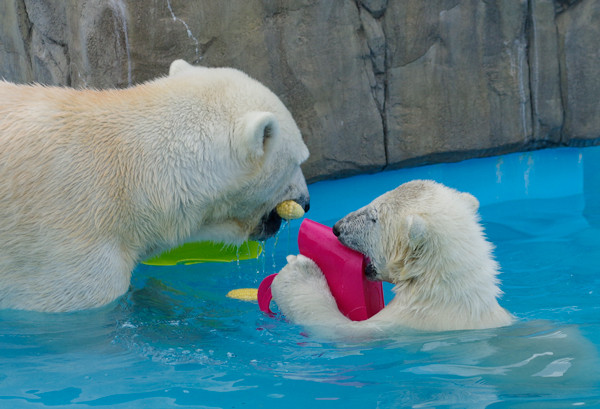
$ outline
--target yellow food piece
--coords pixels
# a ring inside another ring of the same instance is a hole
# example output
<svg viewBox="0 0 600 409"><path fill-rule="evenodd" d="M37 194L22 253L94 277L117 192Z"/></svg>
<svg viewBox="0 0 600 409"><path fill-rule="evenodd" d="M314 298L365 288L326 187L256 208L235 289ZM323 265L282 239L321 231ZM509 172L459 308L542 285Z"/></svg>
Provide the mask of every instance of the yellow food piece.
<svg viewBox="0 0 600 409"><path fill-rule="evenodd" d="M305 213L302 207L296 202L292 200L287 200L278 204L276 208L277 214L282 218L288 220L297 219L303 216Z"/></svg>
<svg viewBox="0 0 600 409"><path fill-rule="evenodd" d="M227 293L227 297L236 299L244 301L256 301L257 297L258 289L252 288L241 288L232 290Z"/></svg>

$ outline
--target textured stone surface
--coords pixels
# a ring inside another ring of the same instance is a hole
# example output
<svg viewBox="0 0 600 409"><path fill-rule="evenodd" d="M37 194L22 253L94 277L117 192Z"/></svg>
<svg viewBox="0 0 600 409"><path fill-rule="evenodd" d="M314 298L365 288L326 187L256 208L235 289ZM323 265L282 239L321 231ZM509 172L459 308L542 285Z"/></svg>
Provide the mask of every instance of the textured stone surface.
<svg viewBox="0 0 600 409"><path fill-rule="evenodd" d="M384 24L390 54L387 72L387 88L388 158L391 165L445 157L454 152L482 151L501 148L508 145L524 145L531 137L531 118L529 88L529 72L526 53L525 24L527 13L527 3L511 0L500 2L462 2L451 1L411 2L412 7L401 6L400 2L391 3L385 13Z"/></svg>
<svg viewBox="0 0 600 409"><path fill-rule="evenodd" d="M564 136L570 140L585 144L600 137L600 1L582 1L565 12L561 13L558 18L559 48L563 108L565 113L564 124Z"/></svg>
<svg viewBox="0 0 600 409"><path fill-rule="evenodd" d="M596 143L600 137L600 48L600 0L446 0L414 1L364 0L328 2L312 0L239 0L194 2L181 0L0 0L0 75L11 81L103 88L124 87L165 74L171 61L178 58L209 66L232 66L248 72L278 94L294 114L312 154L304 169L310 180L349 174L547 146Z"/></svg>

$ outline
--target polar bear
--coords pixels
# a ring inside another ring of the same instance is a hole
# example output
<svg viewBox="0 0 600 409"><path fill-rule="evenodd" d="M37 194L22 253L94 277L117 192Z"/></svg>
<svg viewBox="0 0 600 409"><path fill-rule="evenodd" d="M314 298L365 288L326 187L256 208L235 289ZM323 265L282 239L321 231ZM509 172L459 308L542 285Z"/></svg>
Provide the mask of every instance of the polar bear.
<svg viewBox="0 0 600 409"><path fill-rule="evenodd" d="M365 272L369 279L394 283L395 298L382 310L366 321L351 321L339 312L322 273L313 261L301 255L288 257L288 263L275 278L271 288L274 300L283 314L291 321L308 327L318 334L333 338L360 338L388 334L403 328L433 331L486 328L510 325L513 320L512 315L499 305L497 299L501 293L497 281L498 266L492 257L492 245L485 239L477 211L479 206L477 199L468 193L462 193L433 181L417 180L406 183L377 198L370 204L346 216L334 225L333 232L343 244L366 255L369 261Z"/></svg>
<svg viewBox="0 0 600 409"><path fill-rule="evenodd" d="M194 67L181 60L172 62L168 76L123 90L81 90L37 85L29 86L0 81L0 308L46 311L68 311L98 307L109 303L127 291L132 270L138 262L161 251L191 240L208 240L239 244L246 239L261 240L273 235L280 227L281 219L274 210L278 203L292 199L307 209L309 202L308 189L300 167L310 154L291 115L278 97L257 81L236 69Z"/></svg>

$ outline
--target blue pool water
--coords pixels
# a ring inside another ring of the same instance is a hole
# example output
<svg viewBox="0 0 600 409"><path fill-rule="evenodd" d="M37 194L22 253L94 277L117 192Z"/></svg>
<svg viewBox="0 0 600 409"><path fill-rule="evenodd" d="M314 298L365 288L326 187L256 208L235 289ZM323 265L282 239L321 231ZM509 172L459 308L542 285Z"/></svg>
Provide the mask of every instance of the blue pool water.
<svg viewBox="0 0 600 409"><path fill-rule="evenodd" d="M479 197L482 219L502 268L503 305L519 318L512 327L488 330L427 333L409 331L396 337L360 343L334 343L313 337L280 317L270 318L259 312L256 303L231 300L224 295L233 288L257 287L262 278L282 268L286 254L296 252L297 222L282 230L276 240L270 240L260 260L167 267L140 266L135 272L130 293L107 308L70 314L44 314L0 310L0 408L80 408L99 407L122 408L404 408L547 408L600 407L600 267L600 148L548 150L409 169L312 184L310 218L328 224L409 179L431 178ZM391 287L385 286L388 300Z"/></svg>

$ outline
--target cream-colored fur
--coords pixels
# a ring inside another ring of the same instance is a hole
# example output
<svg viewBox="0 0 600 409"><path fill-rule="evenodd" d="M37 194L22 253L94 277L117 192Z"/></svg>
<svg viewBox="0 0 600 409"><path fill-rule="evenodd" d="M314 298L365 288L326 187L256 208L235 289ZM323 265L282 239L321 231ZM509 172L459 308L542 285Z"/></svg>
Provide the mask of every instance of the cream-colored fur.
<svg viewBox="0 0 600 409"><path fill-rule="evenodd" d="M0 82L0 308L64 311L101 306L112 301L128 289L131 271L138 262L148 256L186 241L201 239L238 243L248 238L264 238L275 233L281 221L272 210L281 200L293 199L308 205L308 191L299 165L308 157L308 151L291 115L278 98L263 85L234 69L193 67L182 61L174 61L168 76L124 90L79 90L38 85L30 86Z"/></svg>
<svg viewBox="0 0 600 409"><path fill-rule="evenodd" d="M411 181L381 196L368 205L346 216L333 227L342 243L369 256L370 262L366 272L370 278L394 283L395 298L381 311L366 321L353 322L339 312L322 273L313 261L301 255L288 257L288 263L276 277L272 286L273 297L283 314L293 322L303 325L324 336L335 338L359 338L377 335L385 335L403 328L410 328L433 331L487 328L509 325L513 320L512 316L498 304L497 299L501 292L498 287L498 266L492 257L492 245L485 239L477 212L479 203L472 195L454 190L432 181Z"/></svg>

